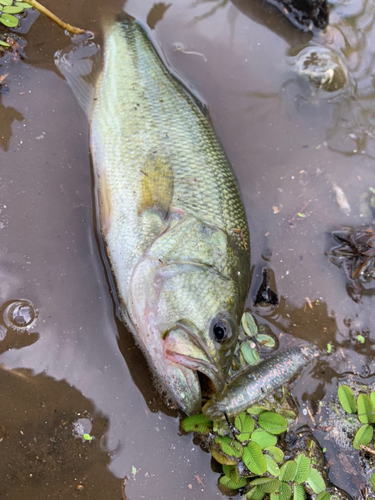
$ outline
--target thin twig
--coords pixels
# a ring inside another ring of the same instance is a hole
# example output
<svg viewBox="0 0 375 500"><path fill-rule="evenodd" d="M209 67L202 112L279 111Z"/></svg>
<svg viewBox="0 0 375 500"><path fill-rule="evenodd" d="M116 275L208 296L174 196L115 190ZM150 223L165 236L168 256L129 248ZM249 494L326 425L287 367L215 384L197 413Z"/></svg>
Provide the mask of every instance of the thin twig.
<svg viewBox="0 0 375 500"><path fill-rule="evenodd" d="M375 455L375 450L366 446L362 444L359 445L361 449L373 455Z"/></svg>
<svg viewBox="0 0 375 500"><path fill-rule="evenodd" d="M85 33L85 30L70 25L64 22L54 14L42 5L36 0L22 0L45 15L63 29L64 29L71 33L76 34L81 34Z"/></svg>
<svg viewBox="0 0 375 500"><path fill-rule="evenodd" d="M314 426L316 426L316 423L309 407L307 405L306 409L309 416Z"/></svg>

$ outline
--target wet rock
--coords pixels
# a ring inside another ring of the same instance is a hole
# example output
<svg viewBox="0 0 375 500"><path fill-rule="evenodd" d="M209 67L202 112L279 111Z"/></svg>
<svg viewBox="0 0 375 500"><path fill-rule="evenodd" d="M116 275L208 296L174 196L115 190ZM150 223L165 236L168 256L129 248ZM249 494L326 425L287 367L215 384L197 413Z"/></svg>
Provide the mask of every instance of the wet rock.
<svg viewBox="0 0 375 500"><path fill-rule="evenodd" d="M273 0L267 0L272 4L278 7L291 22L301 29L305 30L314 28L323 29L328 25L329 19L329 11L327 3L325 0L283 0L279 1Z"/></svg>
<svg viewBox="0 0 375 500"><path fill-rule="evenodd" d="M270 287L269 280L270 282L270 274L274 282L274 276L272 271L266 268L262 269L262 281L256 294L254 305L261 304L267 304L275 306L279 306L279 300L277 294Z"/></svg>

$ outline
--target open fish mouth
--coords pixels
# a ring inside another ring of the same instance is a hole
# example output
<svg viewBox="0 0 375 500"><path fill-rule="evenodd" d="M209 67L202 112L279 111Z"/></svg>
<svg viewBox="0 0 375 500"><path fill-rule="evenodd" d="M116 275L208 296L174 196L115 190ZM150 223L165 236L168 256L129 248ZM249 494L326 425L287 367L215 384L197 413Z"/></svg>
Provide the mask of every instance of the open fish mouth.
<svg viewBox="0 0 375 500"><path fill-rule="evenodd" d="M193 371L196 372L197 381L200 385L201 391L203 397L209 397L223 390L225 383L225 378L222 370L218 368L206 345L196 332L191 332L188 327L178 322L174 327L165 334L163 348L164 356L169 360Z"/></svg>

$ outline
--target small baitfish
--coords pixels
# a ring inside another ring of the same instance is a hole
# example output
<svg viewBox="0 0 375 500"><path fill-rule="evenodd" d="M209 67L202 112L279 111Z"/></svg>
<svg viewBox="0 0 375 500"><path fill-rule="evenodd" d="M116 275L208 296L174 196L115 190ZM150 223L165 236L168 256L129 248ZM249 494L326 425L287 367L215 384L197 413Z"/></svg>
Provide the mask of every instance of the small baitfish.
<svg viewBox="0 0 375 500"><path fill-rule="evenodd" d="M95 84L90 87L90 71L95 62L96 45L90 41L68 53L57 55L57 65L70 84L90 120L90 138L98 198L101 231L117 288L121 314L144 352L157 378L180 408L189 414L200 412L202 407L201 381L206 392L212 394L222 392L237 342L238 330L249 285L250 262L248 225L236 180L222 148L201 108L186 89L165 67L143 28L135 20L123 19L110 22L105 31L104 66Z"/></svg>
<svg viewBox="0 0 375 500"><path fill-rule="evenodd" d="M264 360L255 366L247 368L228 384L222 393L214 397L205 404L203 408L203 414L210 420L220 420L224 418L224 412L229 416L233 416L245 410L265 397L279 387L288 382L305 366L313 359L319 355L319 351L315 346L309 345L301 345L284 350L274 357Z"/></svg>

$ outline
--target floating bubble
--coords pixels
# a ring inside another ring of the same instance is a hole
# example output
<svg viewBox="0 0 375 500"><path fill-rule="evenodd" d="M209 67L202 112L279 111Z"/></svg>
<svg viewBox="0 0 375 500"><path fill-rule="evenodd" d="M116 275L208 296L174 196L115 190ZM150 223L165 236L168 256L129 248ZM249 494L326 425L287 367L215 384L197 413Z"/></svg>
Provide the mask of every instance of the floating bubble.
<svg viewBox="0 0 375 500"><path fill-rule="evenodd" d="M312 45L303 47L292 59L293 64L297 73L302 76L308 79L316 88L324 90L327 92L334 92L346 87L348 80L348 72L343 62L337 53L326 47Z"/></svg>
<svg viewBox="0 0 375 500"><path fill-rule="evenodd" d="M7 306L3 314L4 323L7 327L21 332L29 328L35 324L37 316L37 312L33 305L30 301L26 300L20 300L13 302Z"/></svg>

